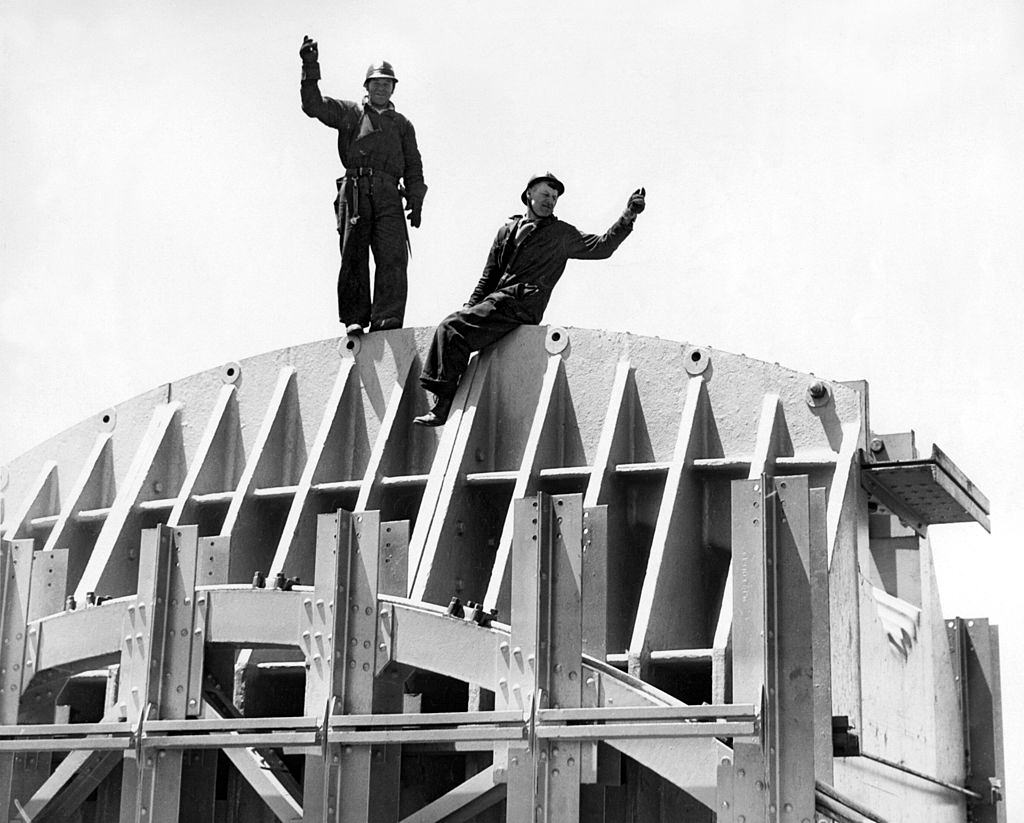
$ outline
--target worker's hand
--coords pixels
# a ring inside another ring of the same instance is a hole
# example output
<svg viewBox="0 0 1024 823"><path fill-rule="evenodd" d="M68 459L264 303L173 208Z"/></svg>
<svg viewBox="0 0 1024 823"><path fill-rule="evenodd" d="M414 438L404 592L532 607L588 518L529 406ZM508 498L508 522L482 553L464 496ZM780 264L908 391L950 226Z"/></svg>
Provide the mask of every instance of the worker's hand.
<svg viewBox="0 0 1024 823"><path fill-rule="evenodd" d="M415 228L420 228L421 220L422 205L415 201L407 201L405 209L408 211L408 219L411 226Z"/></svg>
<svg viewBox="0 0 1024 823"><path fill-rule="evenodd" d="M634 192L629 198L626 208L626 213L634 217L644 211L645 207L645 188L641 187Z"/></svg>
<svg viewBox="0 0 1024 823"><path fill-rule="evenodd" d="M318 61L318 46L317 42L306 35L300 48L299 53L303 63L314 63Z"/></svg>

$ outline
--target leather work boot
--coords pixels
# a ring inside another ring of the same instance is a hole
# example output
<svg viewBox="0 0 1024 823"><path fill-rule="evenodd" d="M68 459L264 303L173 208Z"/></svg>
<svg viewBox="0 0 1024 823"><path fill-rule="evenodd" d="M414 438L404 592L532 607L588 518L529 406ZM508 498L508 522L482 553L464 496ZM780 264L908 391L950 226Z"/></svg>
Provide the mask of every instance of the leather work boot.
<svg viewBox="0 0 1024 823"><path fill-rule="evenodd" d="M417 425L429 427L437 427L442 425L446 422L452 403L452 398L446 398L438 397L434 406L428 413L414 418L413 423Z"/></svg>
<svg viewBox="0 0 1024 823"><path fill-rule="evenodd" d="M361 324L355 323L351 323L346 326L345 331L347 335L351 335L358 336L363 335L364 330Z"/></svg>

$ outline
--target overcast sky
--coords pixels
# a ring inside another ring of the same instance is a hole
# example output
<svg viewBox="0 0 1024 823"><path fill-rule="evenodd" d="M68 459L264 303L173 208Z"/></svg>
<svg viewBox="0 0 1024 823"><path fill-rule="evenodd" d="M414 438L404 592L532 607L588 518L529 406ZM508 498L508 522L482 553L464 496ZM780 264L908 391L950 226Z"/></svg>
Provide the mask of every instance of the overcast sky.
<svg viewBox="0 0 1024 823"><path fill-rule="evenodd" d="M833 379L868 379L875 432L916 430L923 448L935 440L993 501L993 535L971 525L932 529L946 615L987 616L1001 626L1009 791L1020 792L1024 763L1024 618L1020 609L1022 512L1019 475L1024 462L1021 350L1024 338L1024 4L1009 1L722 2L311 3L307 2L8 2L0 8L0 464L92 413L157 385L233 359L339 334L333 302L338 250L331 205L339 169L334 133L300 112L298 47L305 33L319 39L324 94L359 100L366 65L385 57L400 75L394 103L417 127L429 187L421 229L414 231L407 325L431 325L467 299L498 225L519 208L518 195L531 172L551 169L567 184L557 213L584 230L604 231L636 186L647 186L648 206L628 244L602 265L571 264L549 307L546 322L655 335L741 353Z"/></svg>

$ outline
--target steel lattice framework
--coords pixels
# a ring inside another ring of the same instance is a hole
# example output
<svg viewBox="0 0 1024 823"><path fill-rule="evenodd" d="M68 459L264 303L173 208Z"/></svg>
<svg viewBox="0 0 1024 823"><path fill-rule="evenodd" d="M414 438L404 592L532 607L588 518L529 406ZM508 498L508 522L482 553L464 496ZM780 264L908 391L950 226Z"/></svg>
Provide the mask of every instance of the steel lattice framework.
<svg viewBox="0 0 1024 823"><path fill-rule="evenodd" d="M943 620L927 538L929 525L970 519L988 526L988 501L942 452L919 458L911 434L874 434L869 427L866 383L837 383L706 347L616 333L526 326L472 361L445 428L425 431L410 424L427 404L415 381L430 329L404 329L280 350L163 385L56 436L5 468L0 668L0 801L10 820L171 821L635 821L1004 820L997 629L984 620Z"/></svg>

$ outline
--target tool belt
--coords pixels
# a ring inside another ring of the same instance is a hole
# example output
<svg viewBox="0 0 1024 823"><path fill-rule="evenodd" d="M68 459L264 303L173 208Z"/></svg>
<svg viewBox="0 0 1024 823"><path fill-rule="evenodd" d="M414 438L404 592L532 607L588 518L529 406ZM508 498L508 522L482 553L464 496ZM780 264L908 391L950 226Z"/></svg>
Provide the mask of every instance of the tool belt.
<svg viewBox="0 0 1024 823"><path fill-rule="evenodd" d="M354 182L360 178L371 178L371 187L378 181L397 187L398 185L398 177L384 171L370 167L356 167L358 168L347 169L346 174L343 180L352 181Z"/></svg>
<svg viewBox="0 0 1024 823"><path fill-rule="evenodd" d="M375 187L379 182L390 187L399 188L399 179L395 175L370 167L356 167L346 170L346 175L336 180L338 195L335 201L336 218L339 232L344 232L344 206L347 202L349 213L348 225L355 226L359 219L358 213L359 191L362 186L372 197Z"/></svg>

